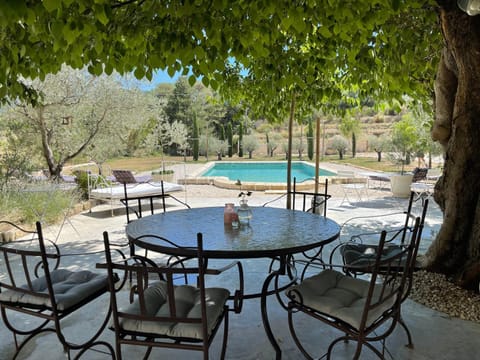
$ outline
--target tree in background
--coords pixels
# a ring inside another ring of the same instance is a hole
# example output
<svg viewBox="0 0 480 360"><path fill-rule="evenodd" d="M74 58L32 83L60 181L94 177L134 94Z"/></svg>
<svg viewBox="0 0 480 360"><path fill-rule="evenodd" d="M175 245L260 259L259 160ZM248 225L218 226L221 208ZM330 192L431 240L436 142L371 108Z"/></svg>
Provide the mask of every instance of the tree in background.
<svg viewBox="0 0 480 360"><path fill-rule="evenodd" d="M228 149L228 143L227 141L218 139L213 137L214 138L210 138L209 143L209 150L217 155L217 160L222 160L222 155L226 153Z"/></svg>
<svg viewBox="0 0 480 360"><path fill-rule="evenodd" d="M307 139L307 152L309 160L313 160L314 150L314 138L313 123L312 118L309 118L308 122Z"/></svg>
<svg viewBox="0 0 480 360"><path fill-rule="evenodd" d="M384 135L377 136L375 135L370 135L368 138L368 148L376 152L377 156L377 161L381 163L382 157L382 152L383 152L389 149L390 140Z"/></svg>
<svg viewBox="0 0 480 360"><path fill-rule="evenodd" d="M227 125L226 135L227 139L228 147L228 157L232 157L233 155L233 133L232 124L230 121Z"/></svg>
<svg viewBox="0 0 480 360"><path fill-rule="evenodd" d="M108 147L112 149L122 149L126 144L133 131L143 126L145 120L155 112L147 114L144 98L139 92L126 89L112 77L103 76L99 77L94 77L84 71L65 67L57 75L48 75L44 81L34 80L30 85L43 94L33 106L24 102L18 102L10 107L6 117L11 121L22 122L26 130L24 136L36 139L35 146L29 150L34 154L37 150L42 156L51 178L59 178L64 165L81 154L98 149L103 150ZM109 138L108 143L103 141Z"/></svg>
<svg viewBox="0 0 480 360"><path fill-rule="evenodd" d="M391 137L392 151L396 153L396 157L403 163L401 164L409 165L411 161L411 157L415 150L417 142L417 126L411 113L406 113L408 114L403 115L400 121L394 124Z"/></svg>
<svg viewBox="0 0 480 360"><path fill-rule="evenodd" d="M4 192L9 186L11 182L20 179L24 179L34 166L34 159L29 151L34 144L30 139L30 143L26 143L23 141L29 139L20 134L26 129L20 122L8 121L0 121L0 192Z"/></svg>
<svg viewBox="0 0 480 360"><path fill-rule="evenodd" d="M188 130L185 124L178 121L174 121L173 123L164 123L164 133L166 141L165 141L167 145L174 149L174 153L180 153L185 156L188 149L189 149L188 136Z"/></svg>
<svg viewBox="0 0 480 360"><path fill-rule="evenodd" d="M258 149L259 145L258 139L253 135L246 135L243 140L243 146L246 152L248 153L249 159L252 159L253 152Z"/></svg>
<svg viewBox="0 0 480 360"><path fill-rule="evenodd" d="M352 157L355 158L356 154L356 142L357 136L360 131L360 123L359 119L351 114L352 113L347 112L345 116L341 120L339 128L342 135L346 137L351 137L351 141Z"/></svg>
<svg viewBox="0 0 480 360"><path fill-rule="evenodd" d="M176 82L173 91L168 95L166 107L165 105L164 110L168 123L172 123L176 121L183 123L190 128L192 125L192 119L191 115L193 110L192 108L193 104L192 97L192 90L190 86L187 81L186 77L180 77Z"/></svg>
<svg viewBox="0 0 480 360"><path fill-rule="evenodd" d="M283 142L283 138L280 134L276 133L270 133L269 137L269 141L267 143L267 151L270 157L273 157L275 152L279 146Z"/></svg>
<svg viewBox="0 0 480 360"><path fill-rule="evenodd" d="M238 155L239 157L243 157L243 124L241 121L238 128L239 133L238 136L238 145L239 143L238 149L239 147Z"/></svg>
<svg viewBox="0 0 480 360"><path fill-rule="evenodd" d="M305 144L303 140L303 137L295 137L297 138L293 139L292 150L296 152L298 155L299 160L303 160L303 153L305 150Z"/></svg>
<svg viewBox="0 0 480 360"><path fill-rule="evenodd" d="M336 135L332 137L330 146L338 152L340 161L341 160L343 160L345 154L348 148L348 140L344 137L340 135Z"/></svg>
<svg viewBox="0 0 480 360"><path fill-rule="evenodd" d="M198 161L199 153L199 131L196 117L196 113L194 113L193 116L193 130L192 139L193 159L194 161Z"/></svg>
<svg viewBox="0 0 480 360"><path fill-rule="evenodd" d="M428 164L423 164L423 166L432 167L432 156L438 156L443 154L443 150L441 146L438 142L433 142L431 135L431 131L433 123L433 115L427 111L421 106L415 105L411 110L411 114L414 118L416 125L416 140L415 151L419 154L428 154Z"/></svg>
<svg viewBox="0 0 480 360"><path fill-rule="evenodd" d="M154 130L157 125L157 119L152 118L147 121L141 124L136 128L131 129L126 138L126 145L125 150L123 156L134 156L139 148L141 148L144 143L146 139Z"/></svg>

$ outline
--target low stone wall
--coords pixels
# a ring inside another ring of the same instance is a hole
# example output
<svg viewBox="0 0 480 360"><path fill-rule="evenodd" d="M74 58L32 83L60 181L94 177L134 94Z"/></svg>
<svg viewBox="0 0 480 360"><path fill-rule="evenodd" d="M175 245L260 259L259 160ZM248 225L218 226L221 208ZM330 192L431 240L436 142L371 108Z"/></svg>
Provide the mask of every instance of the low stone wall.
<svg viewBox="0 0 480 360"><path fill-rule="evenodd" d="M279 183L243 182L239 186L236 181L232 181L226 177L188 177L190 178L179 179L179 184L186 185L188 184L193 185L213 185L220 188L241 190L260 191L273 191L286 190L287 187L286 183ZM313 180L306 181L296 184L296 190L303 191L314 189L315 184ZM326 177L319 177L319 183L321 184L325 183Z"/></svg>

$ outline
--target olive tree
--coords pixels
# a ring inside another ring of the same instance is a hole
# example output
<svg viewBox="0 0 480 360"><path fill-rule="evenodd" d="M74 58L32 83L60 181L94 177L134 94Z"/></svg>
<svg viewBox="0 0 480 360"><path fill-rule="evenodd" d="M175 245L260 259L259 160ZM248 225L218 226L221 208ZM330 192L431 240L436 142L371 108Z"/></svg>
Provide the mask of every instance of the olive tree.
<svg viewBox="0 0 480 360"><path fill-rule="evenodd" d="M249 159L252 159L252 155L254 151L258 149L259 145L259 143L257 137L253 135L245 135L243 139L243 149L248 153Z"/></svg>
<svg viewBox="0 0 480 360"><path fill-rule="evenodd" d="M341 160L343 160L345 154L348 148L348 140L344 137L340 135L336 135L332 137L330 144L330 146L338 152L340 161Z"/></svg>
<svg viewBox="0 0 480 360"><path fill-rule="evenodd" d="M30 82L29 86L42 95L34 105L18 100L11 104L6 115L7 120L15 122L21 122L26 129L23 134L25 139L29 137L37 140L34 147L29 149L33 155L37 149L42 156L51 177L55 178L59 177L65 164L83 153L90 151L90 155L97 153L112 154L127 145L133 131L140 127L144 107L144 103L140 103L141 96L138 92L125 89L114 77L103 76L95 77L82 70L74 70L65 66L59 73L46 76L43 82L37 79Z"/></svg>
<svg viewBox="0 0 480 360"><path fill-rule="evenodd" d="M381 163L382 157L382 153L388 149L390 143L390 139L388 139L386 135L382 135L378 136L374 135L370 135L368 138L368 145L369 149L374 150L377 155L377 161Z"/></svg>

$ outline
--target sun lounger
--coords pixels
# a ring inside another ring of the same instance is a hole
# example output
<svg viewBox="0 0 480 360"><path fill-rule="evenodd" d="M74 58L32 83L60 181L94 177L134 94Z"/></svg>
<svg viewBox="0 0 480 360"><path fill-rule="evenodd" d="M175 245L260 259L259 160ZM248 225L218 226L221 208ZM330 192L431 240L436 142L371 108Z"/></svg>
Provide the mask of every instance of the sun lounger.
<svg viewBox="0 0 480 360"><path fill-rule="evenodd" d="M89 199L93 199L110 203L113 216L113 205L115 201L119 201L125 199L125 192L127 192L129 198L133 198L156 197L165 194L177 191L184 191L184 186L173 183L163 182L163 193L162 190L162 182L137 182L137 178L134 183L108 180L107 178L101 176L89 174L88 187Z"/></svg>

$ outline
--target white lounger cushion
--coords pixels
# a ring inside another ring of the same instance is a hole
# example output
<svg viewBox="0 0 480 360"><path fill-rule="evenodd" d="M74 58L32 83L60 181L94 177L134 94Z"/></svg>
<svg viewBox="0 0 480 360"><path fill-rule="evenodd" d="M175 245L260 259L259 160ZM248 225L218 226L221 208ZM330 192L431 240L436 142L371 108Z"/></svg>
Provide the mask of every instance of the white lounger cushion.
<svg viewBox="0 0 480 360"><path fill-rule="evenodd" d="M161 195L162 191L161 184L160 182L148 182L150 183L127 184L127 194L133 197L138 196ZM103 199L121 199L125 197L124 189L124 185L115 185L110 187L93 189L91 191L91 196L96 198ZM165 182L163 184L164 189L164 193L166 193L183 190L183 186L177 184Z"/></svg>

